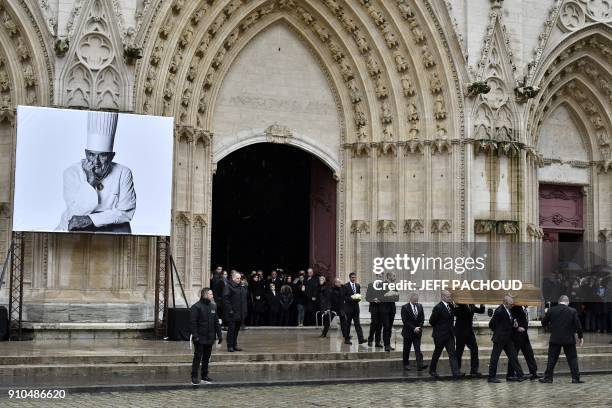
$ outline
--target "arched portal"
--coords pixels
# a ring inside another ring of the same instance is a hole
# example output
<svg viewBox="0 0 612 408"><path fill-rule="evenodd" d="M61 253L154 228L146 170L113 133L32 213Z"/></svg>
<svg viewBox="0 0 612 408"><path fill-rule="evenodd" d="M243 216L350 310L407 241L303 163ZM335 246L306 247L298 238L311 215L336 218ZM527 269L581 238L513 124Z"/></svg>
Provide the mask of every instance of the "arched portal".
<svg viewBox="0 0 612 408"><path fill-rule="evenodd" d="M260 269L267 273L274 268L282 268L291 273L312 266L320 273L335 277L336 229L336 184L332 170L316 157L301 149L284 144L258 143L234 151L218 162L213 180L212 231L212 268L221 265L227 269L236 269L243 272Z"/></svg>

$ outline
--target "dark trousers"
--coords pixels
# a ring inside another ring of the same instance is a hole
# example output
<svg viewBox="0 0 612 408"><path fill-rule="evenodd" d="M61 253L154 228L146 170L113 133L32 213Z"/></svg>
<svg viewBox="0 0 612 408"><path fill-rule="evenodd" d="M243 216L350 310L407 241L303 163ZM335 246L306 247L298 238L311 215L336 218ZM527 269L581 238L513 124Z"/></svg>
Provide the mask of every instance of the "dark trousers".
<svg viewBox="0 0 612 408"><path fill-rule="evenodd" d="M412 335L414 336L404 337L403 344L403 365L408 367L409 363L409 356L412 345L414 348L416 359L417 364L417 368L423 367L423 355L420 348L421 342L421 335Z"/></svg>
<svg viewBox="0 0 612 408"><path fill-rule="evenodd" d="M285 327L285 326L289 326L290 310L291 309L285 309L281 308L279 316L279 325Z"/></svg>
<svg viewBox="0 0 612 408"><path fill-rule="evenodd" d="M381 313L381 309L379 304L373 304L370 308L371 322L369 330L368 341L371 342L375 340L375 343L378 344L381 342L382 322Z"/></svg>
<svg viewBox="0 0 612 408"><path fill-rule="evenodd" d="M357 334L359 342L364 339L362 328L360 324L359 315L359 309L346 314L346 325L345 338L348 339L350 335L350 331L352 322L354 322L355 330Z"/></svg>
<svg viewBox="0 0 612 408"><path fill-rule="evenodd" d="M383 342L385 347L390 347L391 335L394 320L395 316L395 308L390 311L384 311L382 314L382 330Z"/></svg>
<svg viewBox="0 0 612 408"><path fill-rule="evenodd" d="M238 335L241 325L241 321L230 321L228 322L227 345L228 349L231 348L235 348L237 345L237 341Z"/></svg>
<svg viewBox="0 0 612 408"><path fill-rule="evenodd" d="M493 342L493 348L491 354L489 366L489 378L495 378L497 373L497 368L500 355L503 350L508 358L508 363L511 368L516 375L516 376L521 377L523 376L523 372L517 357L516 351L513 343L511 339L507 339L507 341L503 342Z"/></svg>
<svg viewBox="0 0 612 408"><path fill-rule="evenodd" d="M550 343L549 342L547 367L544 374L545 378L552 379L554 374L554 370L560 354L561 348L563 348L571 373L573 379L580 379L580 374L578 364L576 345L574 344L563 344L565 345Z"/></svg>
<svg viewBox="0 0 612 408"><path fill-rule="evenodd" d="M518 356L519 351L522 352L528 367L529 371L531 375L537 374L537 364L534 355L534 353L529 339L526 335L524 338L518 339L514 339L514 345ZM508 365L507 377L511 377L516 376L516 374L510 365Z"/></svg>
<svg viewBox="0 0 612 408"><path fill-rule="evenodd" d="M276 311L271 311L269 312L268 321L268 325L271 326L277 326L279 321L279 312L275 310Z"/></svg>
<svg viewBox="0 0 612 408"><path fill-rule="evenodd" d="M463 352L464 352L466 345L470 351L470 373L474 374L478 372L479 368L478 347L474 332L472 330L470 333L462 334L456 336L457 358L458 368L461 368Z"/></svg>
<svg viewBox="0 0 612 408"><path fill-rule="evenodd" d="M430 372L436 372L437 368L437 364L443 350L446 349L449 358L449 362L452 373L455 377L459 375L459 371L457 363L457 359L455 347L455 340L453 336L446 339L434 339L434 344L435 346L430 366Z"/></svg>
<svg viewBox="0 0 612 408"><path fill-rule="evenodd" d="M192 368L191 375L192 379L197 380L199 379L198 374L198 370L201 363L201 378L208 377L208 372L209 362L212 351L213 344L201 344L194 342L194 355L192 363Z"/></svg>
<svg viewBox="0 0 612 408"><path fill-rule="evenodd" d="M325 336L327 335L329 328L335 317L335 315L330 312L331 313L323 313L322 319L323 323L323 326L322 335ZM341 332L343 336L344 337L348 337L345 335L346 331L346 323L345 318L343 315L339 315Z"/></svg>
<svg viewBox="0 0 612 408"><path fill-rule="evenodd" d="M260 325L262 321L264 316L263 313L259 313L253 312L251 316L251 325L254 326L258 326Z"/></svg>

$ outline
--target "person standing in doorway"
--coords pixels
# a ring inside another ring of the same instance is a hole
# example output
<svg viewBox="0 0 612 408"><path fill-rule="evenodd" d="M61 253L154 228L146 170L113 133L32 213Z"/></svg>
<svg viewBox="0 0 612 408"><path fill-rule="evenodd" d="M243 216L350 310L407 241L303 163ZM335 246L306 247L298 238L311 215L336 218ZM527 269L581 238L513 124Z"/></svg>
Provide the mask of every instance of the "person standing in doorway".
<svg viewBox="0 0 612 408"><path fill-rule="evenodd" d="M241 284L241 274L233 269L231 274L231 278L224 289L223 299L225 318L228 324L227 344L229 352L242 351L238 346L237 341L239 330L247 314L247 288Z"/></svg>

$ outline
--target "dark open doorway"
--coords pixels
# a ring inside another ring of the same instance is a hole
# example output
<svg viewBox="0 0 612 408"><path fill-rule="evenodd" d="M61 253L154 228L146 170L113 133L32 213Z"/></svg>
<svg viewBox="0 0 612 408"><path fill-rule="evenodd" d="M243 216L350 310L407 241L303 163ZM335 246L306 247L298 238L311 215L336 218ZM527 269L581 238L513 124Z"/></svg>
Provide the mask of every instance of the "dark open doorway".
<svg viewBox="0 0 612 408"><path fill-rule="evenodd" d="M283 268L290 274L314 264L330 269L335 269L335 237L336 189L331 170L313 156L302 150L291 146L267 143L259 143L239 149L219 161L213 181L212 251L211 255L212 267L220 265L227 270L234 269L248 273L252 270L262 269L266 274L274 268ZM331 271L321 271L329 275Z"/></svg>

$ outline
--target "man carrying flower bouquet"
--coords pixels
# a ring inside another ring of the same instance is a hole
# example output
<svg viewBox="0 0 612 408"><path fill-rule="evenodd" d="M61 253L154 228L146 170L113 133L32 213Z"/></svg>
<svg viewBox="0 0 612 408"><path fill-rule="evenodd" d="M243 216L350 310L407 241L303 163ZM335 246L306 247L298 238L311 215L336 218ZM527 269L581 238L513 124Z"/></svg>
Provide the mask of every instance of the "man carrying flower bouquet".
<svg viewBox="0 0 612 408"><path fill-rule="evenodd" d="M367 341L364 337L359 318L359 303L361 299L360 286L357 282L357 277L355 272L351 272L349 275L349 282L343 286L345 302L344 307L346 318L345 344L352 344L350 340L350 333L351 321L354 321L355 329L357 333L359 345Z"/></svg>

